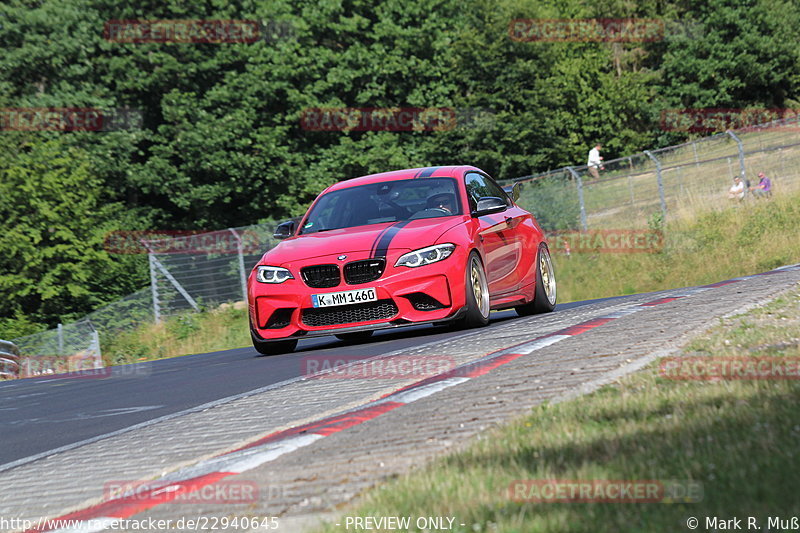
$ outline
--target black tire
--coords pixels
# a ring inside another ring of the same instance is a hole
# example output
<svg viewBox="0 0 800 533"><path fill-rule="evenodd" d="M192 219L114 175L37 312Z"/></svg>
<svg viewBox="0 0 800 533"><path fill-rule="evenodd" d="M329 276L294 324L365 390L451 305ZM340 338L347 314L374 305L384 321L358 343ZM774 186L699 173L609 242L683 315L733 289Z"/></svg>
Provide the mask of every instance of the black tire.
<svg viewBox="0 0 800 533"><path fill-rule="evenodd" d="M373 335L374 331L372 330L363 331L353 332L347 333L335 334L335 337L342 341L348 342L352 342L363 341L369 339Z"/></svg>
<svg viewBox="0 0 800 533"><path fill-rule="evenodd" d="M534 300L526 304L515 307L516 312L521 316L531 316L529 315L551 312L555 309L557 294L557 289L554 270L552 265L552 261L546 244L541 243L537 254L536 267L536 283ZM546 280L543 281L543 261L546 272Z"/></svg>
<svg viewBox="0 0 800 533"><path fill-rule="evenodd" d="M251 337L254 347L259 354L264 355L276 355L285 353L289 353L295 350L298 340L294 339L275 341L265 341L257 339L251 332Z"/></svg>
<svg viewBox="0 0 800 533"><path fill-rule="evenodd" d="M476 251L472 251L469 255L465 272L465 285L467 309L464 316L458 323L459 327L466 328L485 327L489 322L490 307L488 285L484 267L479 255Z"/></svg>

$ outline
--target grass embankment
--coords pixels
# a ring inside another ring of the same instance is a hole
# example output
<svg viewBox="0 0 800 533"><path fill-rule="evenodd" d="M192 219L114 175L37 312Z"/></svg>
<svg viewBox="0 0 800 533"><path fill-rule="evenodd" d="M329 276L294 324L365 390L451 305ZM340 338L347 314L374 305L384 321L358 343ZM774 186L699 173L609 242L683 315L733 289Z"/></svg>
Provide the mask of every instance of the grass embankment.
<svg viewBox="0 0 800 533"><path fill-rule="evenodd" d="M663 251L656 253L573 253L568 257L559 253L554 256L559 292L559 301L564 302L653 291L714 282L733 277L761 272L800 260L800 193L759 201L754 199L722 209L688 216L668 223L664 229L665 243Z"/></svg>
<svg viewBox="0 0 800 533"><path fill-rule="evenodd" d="M506 532L689 531L686 525L690 516L700 520L699 531L705 531L705 517L742 518L742 529L746 529L746 516L755 516L759 527L766 531L768 516L790 517L800 515L800 500L797 496L797 473L800 469L800 410L800 383L796 380L676 381L660 377L658 363L574 401L538 407L520 421L487 433L462 452L439 459L419 472L400 478L366 494L357 508L344 512L348 516L455 516L456 532ZM684 356L800 357L800 290L755 311L724 321L684 348ZM510 500L507 489L514 480L679 480L702 485L702 500L695 503L515 503ZM331 524L324 531L343 531Z"/></svg>
<svg viewBox="0 0 800 533"><path fill-rule="evenodd" d="M101 339L103 355L106 364L125 364L189 354L251 346L246 307L239 305L224 304L220 308L202 313L187 313L167 319L158 324L144 324L132 330L116 334L108 339Z"/></svg>
<svg viewBox="0 0 800 533"><path fill-rule="evenodd" d="M725 206L726 192L732 183L732 178L740 173L736 146L731 138L718 139L714 141L685 146L660 154L665 199L670 215L680 218L686 214ZM638 227L645 224L650 213L659 210L659 190L654 165L643 153L632 159L608 163L599 180L594 180L585 173L583 177L583 192L588 223L591 228ZM800 151L796 145L797 138L792 132L780 128L773 130L764 130L740 133L748 153L746 157L747 175L754 185L758 180L757 173L763 171L771 178L776 189L783 194L796 194L800 189L800 175L797 170L800 162ZM571 183L563 193L577 203ZM578 214L571 212L573 221Z"/></svg>

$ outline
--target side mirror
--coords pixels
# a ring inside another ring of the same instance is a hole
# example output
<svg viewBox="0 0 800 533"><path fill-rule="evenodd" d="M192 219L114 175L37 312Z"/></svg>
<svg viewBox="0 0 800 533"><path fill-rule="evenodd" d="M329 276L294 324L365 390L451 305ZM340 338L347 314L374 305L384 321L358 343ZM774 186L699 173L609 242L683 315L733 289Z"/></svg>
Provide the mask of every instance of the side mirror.
<svg viewBox="0 0 800 533"><path fill-rule="evenodd" d="M523 183L519 182L515 182L511 190L511 196L514 203L517 203L521 195L521 192L523 187Z"/></svg>
<svg viewBox="0 0 800 533"><path fill-rule="evenodd" d="M482 197L478 200L476 209L472 214L472 216L477 217L504 211L508 206L505 199L497 197Z"/></svg>
<svg viewBox="0 0 800 533"><path fill-rule="evenodd" d="M296 227L296 223L295 220L289 220L278 225L273 233L273 237L280 240L285 239L294 235Z"/></svg>

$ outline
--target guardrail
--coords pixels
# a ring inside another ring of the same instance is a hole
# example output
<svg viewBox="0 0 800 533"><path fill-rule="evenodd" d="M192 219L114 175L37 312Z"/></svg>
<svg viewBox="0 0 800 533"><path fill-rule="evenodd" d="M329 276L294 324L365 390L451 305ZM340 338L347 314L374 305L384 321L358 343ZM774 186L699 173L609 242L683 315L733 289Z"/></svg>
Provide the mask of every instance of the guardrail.
<svg viewBox="0 0 800 533"><path fill-rule="evenodd" d="M20 364L20 353L18 347L10 341L0 340L0 379L15 378L19 376Z"/></svg>

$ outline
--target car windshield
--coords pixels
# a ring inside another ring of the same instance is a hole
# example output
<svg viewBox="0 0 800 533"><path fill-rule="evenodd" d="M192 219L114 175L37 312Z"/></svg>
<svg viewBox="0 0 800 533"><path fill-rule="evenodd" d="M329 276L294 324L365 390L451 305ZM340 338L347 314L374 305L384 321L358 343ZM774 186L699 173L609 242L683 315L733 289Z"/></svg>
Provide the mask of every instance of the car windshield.
<svg viewBox="0 0 800 533"><path fill-rule="evenodd" d="M461 204L457 192L457 181L451 178L422 178L390 181L352 187L329 192L321 197L313 207L300 233L307 234L336 229L391 222L461 215Z"/></svg>

